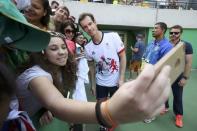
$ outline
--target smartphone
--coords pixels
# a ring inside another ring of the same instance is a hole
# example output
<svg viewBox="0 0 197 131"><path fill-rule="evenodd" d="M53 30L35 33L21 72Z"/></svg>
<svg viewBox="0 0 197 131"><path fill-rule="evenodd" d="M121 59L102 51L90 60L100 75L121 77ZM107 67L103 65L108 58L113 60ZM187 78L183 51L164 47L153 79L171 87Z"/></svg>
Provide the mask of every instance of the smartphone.
<svg viewBox="0 0 197 131"><path fill-rule="evenodd" d="M178 77L184 70L185 64L185 50L184 52L185 48L184 43L183 44L182 42L178 44L172 49L163 57L154 65L156 69L156 74L158 74L163 67L163 66L167 65L171 66L170 79L170 83L173 84L174 82Z"/></svg>

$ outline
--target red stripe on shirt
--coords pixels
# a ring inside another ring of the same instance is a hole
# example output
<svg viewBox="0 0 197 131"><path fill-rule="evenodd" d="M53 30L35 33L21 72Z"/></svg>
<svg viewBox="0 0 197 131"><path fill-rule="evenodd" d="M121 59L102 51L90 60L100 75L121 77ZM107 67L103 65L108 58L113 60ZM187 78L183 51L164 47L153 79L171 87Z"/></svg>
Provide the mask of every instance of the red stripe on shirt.
<svg viewBox="0 0 197 131"><path fill-rule="evenodd" d="M120 54L124 51L125 51L125 48L124 48L117 53Z"/></svg>

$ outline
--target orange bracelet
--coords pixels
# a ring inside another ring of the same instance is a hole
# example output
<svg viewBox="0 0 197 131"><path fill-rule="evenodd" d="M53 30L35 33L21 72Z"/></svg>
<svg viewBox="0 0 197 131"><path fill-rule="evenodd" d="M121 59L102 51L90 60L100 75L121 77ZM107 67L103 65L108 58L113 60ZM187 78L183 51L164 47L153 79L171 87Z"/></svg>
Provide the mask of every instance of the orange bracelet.
<svg viewBox="0 0 197 131"><path fill-rule="evenodd" d="M97 101L96 105L95 106L95 112L98 123L103 126L109 128L113 127L110 125L109 124L105 119L103 115L102 114L101 105L102 101Z"/></svg>
<svg viewBox="0 0 197 131"><path fill-rule="evenodd" d="M117 127L118 124L113 120L111 115L108 109L108 101L109 100L105 101L104 110L104 112L107 117L107 118L112 126L113 128Z"/></svg>

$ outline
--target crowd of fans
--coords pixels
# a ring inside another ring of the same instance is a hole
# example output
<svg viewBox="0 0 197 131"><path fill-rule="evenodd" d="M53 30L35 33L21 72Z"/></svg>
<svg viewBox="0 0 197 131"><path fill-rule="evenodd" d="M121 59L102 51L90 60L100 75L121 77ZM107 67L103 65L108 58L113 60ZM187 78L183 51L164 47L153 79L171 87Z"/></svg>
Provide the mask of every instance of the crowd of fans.
<svg viewBox="0 0 197 131"><path fill-rule="evenodd" d="M14 130L28 131L41 130L49 130L44 127L50 125L54 122L57 122L54 130L62 130L66 128L59 129L59 121L55 121L56 117L64 121L69 122L69 131L82 131L84 127L82 123L98 123L103 126L99 131L113 131L119 123L134 122L153 117L161 112L163 105L169 96L170 90L169 76L170 66L165 66L157 76L154 66L147 64L137 79L125 83L124 80L126 65L125 47L119 35L113 32L105 33L99 30L93 14L89 13L82 13L79 17L78 23L75 18L65 5L61 5L56 1L52 1L50 5L48 0L31 0L27 1L19 0L0 0L0 18L5 26L1 26L0 44L1 62L0 66L1 88L0 104L5 106L0 111L4 113L0 118L0 127L3 131ZM153 34L156 38L149 50L156 48L158 47L153 47L158 40L164 39L163 34L165 34L167 27L165 23L156 23L154 29ZM92 89L93 96L96 94L97 102L87 102L87 98L84 84L89 83L88 71L92 69L90 65L97 70L92 71L90 75L90 82ZM188 71L181 78L189 77L190 67L188 67ZM91 37L91 42L85 37L84 31ZM191 46L188 54L191 55L192 51ZM134 3L141 3L142 1L131 2ZM143 39L139 35L140 43ZM162 58L159 56L155 62ZM95 63L88 63L87 59L90 61ZM169 40L165 39L169 45ZM5 117L9 114L5 122ZM137 45L131 49L137 48ZM165 25L165 29L161 26ZM9 29L12 25L12 30ZM11 77L16 75L16 78Z"/></svg>

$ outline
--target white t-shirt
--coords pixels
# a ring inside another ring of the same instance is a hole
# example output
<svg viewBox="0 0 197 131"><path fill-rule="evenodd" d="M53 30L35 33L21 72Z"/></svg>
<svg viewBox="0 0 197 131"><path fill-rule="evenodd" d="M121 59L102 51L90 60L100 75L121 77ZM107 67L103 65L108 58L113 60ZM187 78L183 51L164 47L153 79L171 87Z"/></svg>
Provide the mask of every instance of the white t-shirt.
<svg viewBox="0 0 197 131"><path fill-rule="evenodd" d="M119 55L117 55L123 51L124 51L124 45L119 36L117 33L112 32L110 33L103 33L102 39L100 43L98 44L93 43L93 41L90 41L85 47L85 53L88 60L94 60L96 64L96 82L98 85L111 87L112 86L117 86L119 77L119 68L120 66Z"/></svg>
<svg viewBox="0 0 197 131"><path fill-rule="evenodd" d="M27 111L28 115L31 116L32 116L43 107L41 104L32 93L29 88L29 83L35 78L43 76L47 77L52 83L53 80L51 75L38 66L34 66L24 71L21 75L17 77L16 81L17 85L17 97L19 98L20 106L22 110Z"/></svg>

